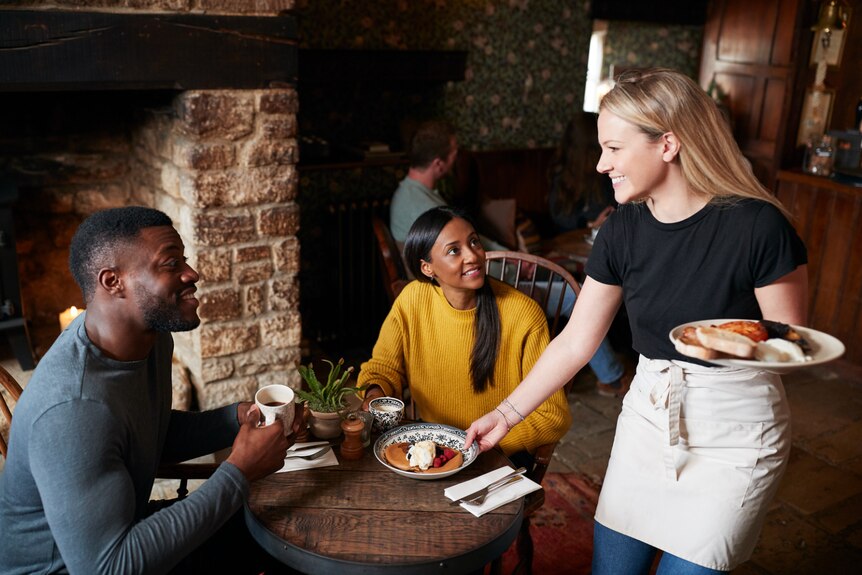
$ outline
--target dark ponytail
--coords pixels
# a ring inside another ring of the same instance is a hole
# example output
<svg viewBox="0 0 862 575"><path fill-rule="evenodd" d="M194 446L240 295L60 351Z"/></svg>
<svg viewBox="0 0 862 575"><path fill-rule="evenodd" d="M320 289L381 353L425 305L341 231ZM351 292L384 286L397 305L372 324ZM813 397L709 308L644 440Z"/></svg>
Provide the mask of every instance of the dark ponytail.
<svg viewBox="0 0 862 575"><path fill-rule="evenodd" d="M485 284L477 291L477 305L474 323L474 346L471 354L470 369L473 390L482 393L489 385L493 385L494 370L500 342L500 322L499 311L494 293L490 284L490 279L486 278ZM431 262L431 251L441 231L452 219L459 218L463 219L475 227L471 219L462 212L446 206L440 206L425 212L414 222L405 240L404 252L408 267L416 280L435 283L423 274L421 268L421 261Z"/></svg>
<svg viewBox="0 0 862 575"><path fill-rule="evenodd" d="M484 285L477 292L477 307L474 325L474 344L471 357L471 372L473 389L477 392L483 392L489 383L493 384L494 370L500 342L500 317L496 299L490 284L490 278L486 278Z"/></svg>

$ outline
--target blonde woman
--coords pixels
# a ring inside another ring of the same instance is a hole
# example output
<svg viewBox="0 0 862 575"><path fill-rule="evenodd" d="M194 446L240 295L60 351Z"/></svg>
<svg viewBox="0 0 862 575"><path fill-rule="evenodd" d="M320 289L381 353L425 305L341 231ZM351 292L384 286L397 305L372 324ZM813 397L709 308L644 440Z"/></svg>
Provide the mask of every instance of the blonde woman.
<svg viewBox="0 0 862 575"><path fill-rule="evenodd" d="M676 325L695 320L721 318L764 318L792 324L806 324L807 252L778 202L754 177L716 106L696 83L676 71L653 69L623 75L601 103L597 130L602 151L597 170L610 176L619 207L602 226L586 269L587 277L567 328L549 346L520 386L497 407L470 426L466 443L478 442L483 451L495 445L519 421L581 368L594 351L624 301L640 361L630 392L626 395L596 515L593 575L648 573L656 553L663 550L658 575L725 573L749 558L787 462L790 446L789 412L780 376L758 370L717 367L677 354L667 334Z"/></svg>

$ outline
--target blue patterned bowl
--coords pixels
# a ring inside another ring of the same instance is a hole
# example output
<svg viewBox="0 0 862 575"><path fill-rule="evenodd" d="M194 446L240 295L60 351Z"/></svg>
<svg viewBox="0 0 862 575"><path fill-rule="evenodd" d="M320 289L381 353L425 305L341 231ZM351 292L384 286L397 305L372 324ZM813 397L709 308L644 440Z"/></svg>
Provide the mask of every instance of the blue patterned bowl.
<svg viewBox="0 0 862 575"><path fill-rule="evenodd" d="M398 398L386 396L373 399L369 404L369 412L374 416L373 429L376 432L385 432L397 426L401 421L404 410L404 402Z"/></svg>
<svg viewBox="0 0 862 575"><path fill-rule="evenodd" d="M463 449L466 438L466 432L451 426L435 423L411 423L393 429L380 436L374 444L374 453L379 462L389 469L398 474L412 479L431 480L450 476L469 466L479 456L479 450L476 442L467 450ZM464 456L464 462L459 468L441 473L419 473L402 470L387 464L384 454L385 448L392 444L406 442L411 444L428 439L442 446L460 450Z"/></svg>

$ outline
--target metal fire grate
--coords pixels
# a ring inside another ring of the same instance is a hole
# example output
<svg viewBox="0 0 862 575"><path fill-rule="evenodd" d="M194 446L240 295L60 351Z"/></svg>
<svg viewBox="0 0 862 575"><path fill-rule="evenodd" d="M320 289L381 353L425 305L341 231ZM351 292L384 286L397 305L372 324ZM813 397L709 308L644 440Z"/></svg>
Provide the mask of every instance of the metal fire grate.
<svg viewBox="0 0 862 575"><path fill-rule="evenodd" d="M351 348L372 347L389 307L380 278L379 262L372 226L372 216L376 214L388 222L389 201L357 200L329 204L321 215L320 227L312 231L306 230L301 250L303 262L302 280L302 315L305 332L323 346L344 353Z"/></svg>
<svg viewBox="0 0 862 575"><path fill-rule="evenodd" d="M31 371L35 366L26 322L21 305L20 288L13 219L13 204L18 198L18 190L14 184L5 180L0 180L0 331L7 340L22 369Z"/></svg>

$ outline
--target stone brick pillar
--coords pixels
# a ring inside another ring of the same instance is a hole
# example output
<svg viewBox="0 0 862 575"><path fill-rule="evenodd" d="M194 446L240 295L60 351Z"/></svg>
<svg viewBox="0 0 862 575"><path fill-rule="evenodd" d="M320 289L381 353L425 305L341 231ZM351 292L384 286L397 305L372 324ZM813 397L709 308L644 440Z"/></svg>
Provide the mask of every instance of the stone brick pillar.
<svg viewBox="0 0 862 575"><path fill-rule="evenodd" d="M300 211L296 203L298 147L296 137L297 94L293 89L251 90L186 91L175 98L171 110L149 111L133 138L133 200L162 210L174 220L183 240L190 263L202 275L198 288L202 326L191 332L175 334L175 355L189 371L202 410L250 398L260 386L280 382L298 388L301 382L294 366L300 357L301 322L299 312L299 245L297 237Z"/></svg>

